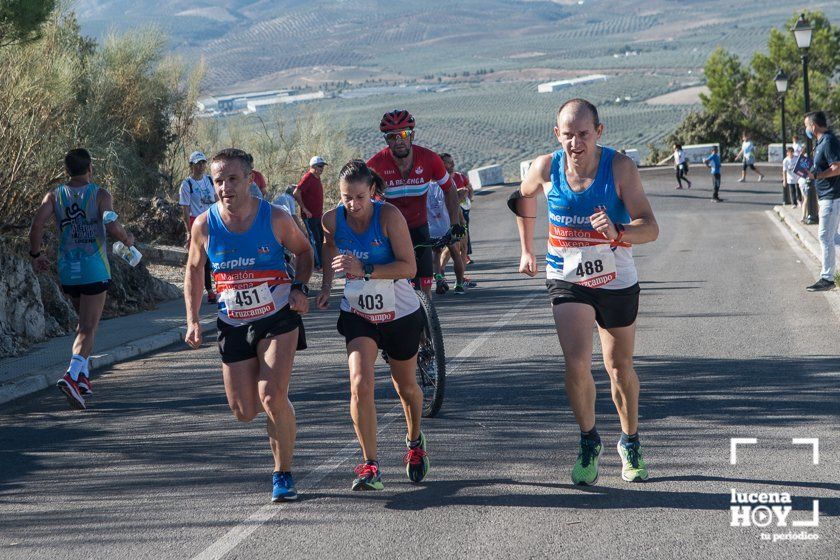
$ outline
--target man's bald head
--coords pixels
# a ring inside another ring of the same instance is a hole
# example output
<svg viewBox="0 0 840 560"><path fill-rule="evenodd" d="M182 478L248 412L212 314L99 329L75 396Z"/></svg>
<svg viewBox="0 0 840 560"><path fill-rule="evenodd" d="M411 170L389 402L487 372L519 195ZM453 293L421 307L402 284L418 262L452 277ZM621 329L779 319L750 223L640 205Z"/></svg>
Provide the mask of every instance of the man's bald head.
<svg viewBox="0 0 840 560"><path fill-rule="evenodd" d="M567 101L560 106L557 113L557 119L559 123L562 114L571 112L573 116L577 116L579 112L583 111L587 112L592 116L594 128L598 129L600 122L598 112L594 104L582 98L576 98Z"/></svg>

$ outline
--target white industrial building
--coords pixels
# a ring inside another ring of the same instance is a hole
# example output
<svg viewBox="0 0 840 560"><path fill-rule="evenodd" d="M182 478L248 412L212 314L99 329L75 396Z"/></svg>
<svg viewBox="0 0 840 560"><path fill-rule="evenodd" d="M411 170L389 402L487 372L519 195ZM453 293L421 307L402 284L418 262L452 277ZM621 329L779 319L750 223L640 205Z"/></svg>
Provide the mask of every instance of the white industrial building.
<svg viewBox="0 0 840 560"><path fill-rule="evenodd" d="M216 97L210 97L199 99L196 104L199 110L205 112L217 111L222 112L227 112L248 109L248 102L254 102L267 99L271 99L284 96L288 96L293 90L286 89L282 90L273 90L234 94Z"/></svg>
<svg viewBox="0 0 840 560"><path fill-rule="evenodd" d="M605 81L608 79L608 75L598 74L594 74L572 79L562 80L544 83L538 85L538 92L545 93L555 92L572 86Z"/></svg>
<svg viewBox="0 0 840 560"><path fill-rule="evenodd" d="M275 106L322 99L327 95L322 91L316 91L318 92L295 95L284 95L258 99L252 101L248 101L243 113L254 113L268 110Z"/></svg>

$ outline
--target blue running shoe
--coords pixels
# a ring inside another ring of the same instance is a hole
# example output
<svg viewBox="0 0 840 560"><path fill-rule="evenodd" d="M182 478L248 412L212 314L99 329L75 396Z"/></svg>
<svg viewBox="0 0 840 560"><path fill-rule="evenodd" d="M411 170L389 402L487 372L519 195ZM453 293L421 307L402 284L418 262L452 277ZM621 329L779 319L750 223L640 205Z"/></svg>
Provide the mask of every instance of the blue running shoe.
<svg viewBox="0 0 840 560"><path fill-rule="evenodd" d="M291 474L277 472L273 472L273 483L272 502L293 501L297 499L297 494Z"/></svg>

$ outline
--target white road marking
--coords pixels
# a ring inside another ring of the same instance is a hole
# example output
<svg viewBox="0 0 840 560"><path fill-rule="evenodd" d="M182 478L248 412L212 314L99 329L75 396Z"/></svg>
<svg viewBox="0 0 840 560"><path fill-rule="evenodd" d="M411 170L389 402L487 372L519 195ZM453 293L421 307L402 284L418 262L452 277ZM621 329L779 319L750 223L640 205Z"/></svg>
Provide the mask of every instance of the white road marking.
<svg viewBox="0 0 840 560"><path fill-rule="evenodd" d="M288 504L280 503L269 503L260 508L241 523L231 529L219 539L193 558L193 560L219 560L263 525L283 511ZM490 327L480 336L474 339L453 358L447 362L447 377L454 375L464 361L468 359L492 337L538 296L541 292L536 292L521 300ZM357 440L352 440L328 460L320 464L296 485L298 491L313 489L328 475L357 454L358 446ZM402 407L399 403L379 419L379 435L395 421L402 418Z"/></svg>

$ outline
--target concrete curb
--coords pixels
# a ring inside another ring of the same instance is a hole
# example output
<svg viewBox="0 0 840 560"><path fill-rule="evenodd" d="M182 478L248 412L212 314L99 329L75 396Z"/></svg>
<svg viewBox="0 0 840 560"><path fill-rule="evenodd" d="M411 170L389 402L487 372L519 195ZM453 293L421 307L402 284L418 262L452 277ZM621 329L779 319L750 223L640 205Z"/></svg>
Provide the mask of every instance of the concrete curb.
<svg viewBox="0 0 840 560"><path fill-rule="evenodd" d="M783 206L774 206L773 210L780 218L783 223L790 229L792 233L805 248L810 255L819 263L821 262L821 248L818 239L800 222L788 214Z"/></svg>
<svg viewBox="0 0 840 560"><path fill-rule="evenodd" d="M137 242L137 246L147 262L172 266L185 266L188 253L184 248L172 246L154 245Z"/></svg>
<svg viewBox="0 0 840 560"><path fill-rule="evenodd" d="M91 356L90 361L91 371L99 370L120 362L132 359L137 357L166 347L184 340L186 333L186 326L181 326L136 340L129 344L111 348ZM47 367L45 372L24 377L13 382L0 386L0 405L42 390L52 386L61 375L65 362L63 361ZM216 328L215 316L201 320L202 332L206 333Z"/></svg>

